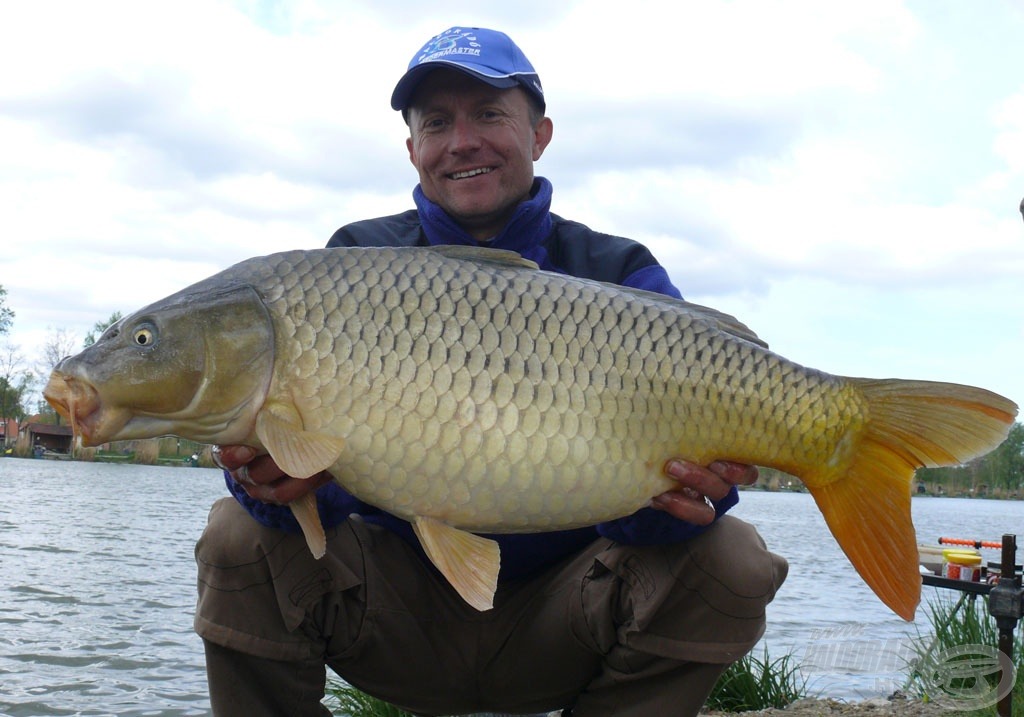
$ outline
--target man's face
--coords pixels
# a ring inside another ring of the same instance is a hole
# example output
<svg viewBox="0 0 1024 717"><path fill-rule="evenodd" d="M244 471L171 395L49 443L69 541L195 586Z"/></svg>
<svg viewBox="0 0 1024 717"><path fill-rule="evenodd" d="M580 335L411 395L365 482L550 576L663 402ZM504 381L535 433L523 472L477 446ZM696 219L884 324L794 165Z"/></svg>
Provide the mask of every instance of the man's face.
<svg viewBox="0 0 1024 717"><path fill-rule="evenodd" d="M419 173L420 185L426 197L440 206L477 240L490 239L501 230L519 203L528 198L534 178L533 162L539 159L551 138L552 126L549 119L543 117L535 127L531 121L529 100L522 88L497 89L457 71L441 69L432 72L419 84L409 109L410 137L407 141L410 160Z"/></svg>

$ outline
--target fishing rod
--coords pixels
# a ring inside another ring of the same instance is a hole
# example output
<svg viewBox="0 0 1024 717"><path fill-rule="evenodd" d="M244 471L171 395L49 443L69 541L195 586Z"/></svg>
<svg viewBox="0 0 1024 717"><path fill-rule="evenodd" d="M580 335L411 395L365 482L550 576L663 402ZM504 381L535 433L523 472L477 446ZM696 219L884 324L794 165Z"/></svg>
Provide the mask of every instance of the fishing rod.
<svg viewBox="0 0 1024 717"><path fill-rule="evenodd" d="M944 545L949 545L968 546L977 549L985 548L988 549L1002 549L1002 543L994 541L987 541L956 538L944 537L938 537L938 543Z"/></svg>

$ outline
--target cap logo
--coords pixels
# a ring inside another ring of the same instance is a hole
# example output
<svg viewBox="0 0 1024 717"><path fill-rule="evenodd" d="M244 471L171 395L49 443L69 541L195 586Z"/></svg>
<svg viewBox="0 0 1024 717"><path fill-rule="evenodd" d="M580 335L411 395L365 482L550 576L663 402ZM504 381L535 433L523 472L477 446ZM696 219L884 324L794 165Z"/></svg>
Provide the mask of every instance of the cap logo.
<svg viewBox="0 0 1024 717"><path fill-rule="evenodd" d="M475 33L471 30L463 30L459 28L451 28L451 29L435 37L425 45L416 61L417 65L451 55L466 55L479 57L481 53L481 46L477 41Z"/></svg>

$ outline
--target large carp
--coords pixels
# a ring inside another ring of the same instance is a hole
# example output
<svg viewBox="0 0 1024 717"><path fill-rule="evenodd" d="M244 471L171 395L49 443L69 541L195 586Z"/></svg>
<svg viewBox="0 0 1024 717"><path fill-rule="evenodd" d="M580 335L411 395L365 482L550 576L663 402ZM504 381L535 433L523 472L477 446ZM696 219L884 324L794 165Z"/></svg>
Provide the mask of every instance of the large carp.
<svg viewBox="0 0 1024 717"><path fill-rule="evenodd" d="M513 253L461 247L436 248L357 248L286 252L247 260L126 317L107 330L93 346L57 365L44 394L86 445L171 434L202 442L251 445L268 452L289 475L307 477L326 469L354 496L410 521L431 560L469 603L481 610L492 606L499 560L497 544L472 533L539 532L589 525L630 514L675 484L661 472L665 461L675 455L703 465L721 459L774 467L799 477L811 492L836 539L867 584L901 617L912 619L920 594L917 547L910 512L910 480L918 467L958 464L993 449L1005 438L1017 412L1015 403L982 389L944 383L839 377L797 365L773 353L747 327L719 312L668 297L542 271ZM323 554L325 537L311 497L291 504L315 555Z"/></svg>

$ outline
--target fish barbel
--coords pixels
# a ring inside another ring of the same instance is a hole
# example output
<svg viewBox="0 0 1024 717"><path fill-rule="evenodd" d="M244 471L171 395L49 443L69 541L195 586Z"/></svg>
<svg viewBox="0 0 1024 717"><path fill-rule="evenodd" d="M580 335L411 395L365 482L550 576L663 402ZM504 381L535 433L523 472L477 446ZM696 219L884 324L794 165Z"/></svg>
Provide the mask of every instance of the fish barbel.
<svg viewBox="0 0 1024 717"><path fill-rule="evenodd" d="M674 485L661 471L666 460L676 456L704 465L718 459L774 467L797 477L808 487L833 534L861 576L887 606L911 620L920 598L917 546L910 511L910 482L917 467L959 464L993 449L1005 438L1018 412L1014 402L982 389L946 383L842 377L803 367L772 353L754 333L728 315L669 297L542 271L514 253L465 247L330 249L286 252L247 260L143 309L110 327L93 346L57 365L43 394L71 423L84 445L173 434L205 443L246 444L269 453L287 474L303 478L327 469L351 495L410 521L429 557L467 602L480 610L491 607L500 562L496 543L473 533L540 532L590 525L631 514ZM291 504L314 554L323 555L325 540L312 495Z"/></svg>

